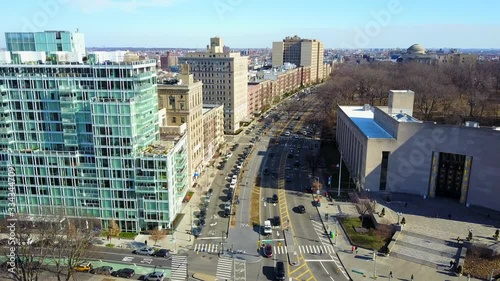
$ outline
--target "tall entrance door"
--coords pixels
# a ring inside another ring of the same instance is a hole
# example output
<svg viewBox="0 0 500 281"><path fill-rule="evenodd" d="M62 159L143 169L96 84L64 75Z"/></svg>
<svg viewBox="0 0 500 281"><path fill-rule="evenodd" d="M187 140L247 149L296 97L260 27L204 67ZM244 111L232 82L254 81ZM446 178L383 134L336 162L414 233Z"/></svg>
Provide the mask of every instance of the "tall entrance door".
<svg viewBox="0 0 500 281"><path fill-rule="evenodd" d="M436 195L438 196L459 199L461 198L461 194L465 165L466 156L464 155L445 153L440 152L439 157L438 176L436 180Z"/></svg>

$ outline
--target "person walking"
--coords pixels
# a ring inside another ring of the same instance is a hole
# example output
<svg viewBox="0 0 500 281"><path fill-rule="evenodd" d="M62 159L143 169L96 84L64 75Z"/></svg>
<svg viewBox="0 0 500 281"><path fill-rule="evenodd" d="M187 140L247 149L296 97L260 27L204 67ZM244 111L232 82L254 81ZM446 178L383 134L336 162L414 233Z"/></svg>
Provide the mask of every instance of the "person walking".
<svg viewBox="0 0 500 281"><path fill-rule="evenodd" d="M351 253L354 253L355 247L353 245L351 248Z"/></svg>
<svg viewBox="0 0 500 281"><path fill-rule="evenodd" d="M413 273L411 276L411 281L415 280L414 279Z"/></svg>
<svg viewBox="0 0 500 281"><path fill-rule="evenodd" d="M358 253L358 247L356 245L355 249L357 255Z"/></svg>
<svg viewBox="0 0 500 281"><path fill-rule="evenodd" d="M389 276L390 281L393 277L392 271L390 271Z"/></svg>
<svg viewBox="0 0 500 281"><path fill-rule="evenodd" d="M453 259L451 262L450 260L450 268L452 268L454 263Z"/></svg>

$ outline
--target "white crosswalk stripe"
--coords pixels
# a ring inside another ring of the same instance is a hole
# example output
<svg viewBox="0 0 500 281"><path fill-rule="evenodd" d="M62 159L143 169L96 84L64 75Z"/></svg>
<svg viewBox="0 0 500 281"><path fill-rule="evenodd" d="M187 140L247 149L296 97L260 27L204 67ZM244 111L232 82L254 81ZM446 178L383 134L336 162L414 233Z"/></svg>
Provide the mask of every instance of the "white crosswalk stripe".
<svg viewBox="0 0 500 281"><path fill-rule="evenodd" d="M187 280L187 256L179 255L173 255L172 257L171 272L171 279L169 280L176 281L182 281Z"/></svg>
<svg viewBox="0 0 500 281"><path fill-rule="evenodd" d="M321 252L325 254L332 254L336 253L332 245L322 244L324 245L320 245L316 244L318 245L298 245L297 247L298 251L302 254L318 254ZM288 251L287 247L283 246L274 246L274 250L273 248L275 254L286 254L289 252Z"/></svg>
<svg viewBox="0 0 500 281"><path fill-rule="evenodd" d="M194 251L196 252L200 252L217 253L218 251L218 244L195 244Z"/></svg>
<svg viewBox="0 0 500 281"><path fill-rule="evenodd" d="M232 276L233 262L233 260L228 258L220 258L217 265L216 276L218 279L223 280L230 280Z"/></svg>

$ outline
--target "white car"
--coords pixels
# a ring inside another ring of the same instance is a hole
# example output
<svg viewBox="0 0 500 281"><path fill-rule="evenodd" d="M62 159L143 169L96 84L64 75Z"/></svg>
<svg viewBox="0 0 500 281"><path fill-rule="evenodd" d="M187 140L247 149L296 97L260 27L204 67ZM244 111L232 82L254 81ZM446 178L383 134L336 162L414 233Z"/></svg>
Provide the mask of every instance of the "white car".
<svg viewBox="0 0 500 281"><path fill-rule="evenodd" d="M231 189L235 189L236 185L236 183L231 183L230 186Z"/></svg>
<svg viewBox="0 0 500 281"><path fill-rule="evenodd" d="M146 275L143 280L146 281L163 281L165 277L164 273L160 272L153 272Z"/></svg>
<svg viewBox="0 0 500 281"><path fill-rule="evenodd" d="M232 153L228 153L226 157L228 158L232 157Z"/></svg>
<svg viewBox="0 0 500 281"><path fill-rule="evenodd" d="M153 254L154 253L154 249L150 247L147 247L143 248L136 250L133 252L134 254L143 255L147 255L149 256Z"/></svg>
<svg viewBox="0 0 500 281"><path fill-rule="evenodd" d="M285 136L290 136L290 132L288 131L286 131L285 134Z"/></svg>

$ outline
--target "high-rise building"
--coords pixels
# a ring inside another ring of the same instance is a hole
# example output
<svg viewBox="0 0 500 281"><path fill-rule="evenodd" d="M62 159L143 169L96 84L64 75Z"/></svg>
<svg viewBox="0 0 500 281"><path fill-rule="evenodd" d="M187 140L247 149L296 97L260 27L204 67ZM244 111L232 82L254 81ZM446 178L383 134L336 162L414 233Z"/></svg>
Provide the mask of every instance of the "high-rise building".
<svg viewBox="0 0 500 281"><path fill-rule="evenodd" d="M178 56L169 51L168 51L166 55L160 57L161 69L165 71L171 71L171 67L174 66L178 65Z"/></svg>
<svg viewBox="0 0 500 281"><path fill-rule="evenodd" d="M8 51L34 51L55 52L59 51L68 52L74 52L85 53L84 33L64 31L45 31L43 32L9 32L5 33L6 44Z"/></svg>
<svg viewBox="0 0 500 281"><path fill-rule="evenodd" d="M204 104L203 107L203 117L204 139L204 162L207 163L212 159L217 152L222 150L222 145L224 142L224 120L223 116L224 112L223 105L214 105Z"/></svg>
<svg viewBox="0 0 500 281"><path fill-rule="evenodd" d="M247 108L248 57L239 55L241 53L223 53L223 43L221 38L216 37L210 39L210 44L207 48L207 52L198 52L188 53L183 57L179 57L179 64L189 64L195 79L203 81L203 103L208 104L224 104L224 124L226 133L234 133L240 128L240 122L245 120L248 115Z"/></svg>
<svg viewBox="0 0 500 281"><path fill-rule="evenodd" d="M89 54L82 59L77 52L67 56L45 56L45 52L2 52L3 61L0 65L0 179L0 217L13 212L7 193L15 194L15 212L36 217L63 215L70 217L88 217L101 219L105 228L112 219L118 223L122 231L135 232L156 227L170 228L182 205L182 201L188 189L187 158L187 143L185 137L173 142L159 141L157 83L155 60L121 62L116 54L108 56ZM72 58L74 60L58 61L60 57ZM14 188L8 183L15 183Z"/></svg>
<svg viewBox="0 0 500 281"><path fill-rule="evenodd" d="M158 84L158 105L160 109L166 109L166 126L179 126L187 122L188 145L189 163L189 170L192 177L201 172L204 153L203 150L203 112L202 89L202 82L194 80L193 76L190 72L188 64L183 64L179 77L172 84Z"/></svg>
<svg viewBox="0 0 500 281"><path fill-rule="evenodd" d="M319 82L325 78L323 71L324 71L323 61L324 57L324 45L320 41L313 39L303 39L297 36L292 37L287 37L281 42L273 42L272 63L272 67L279 67L286 63L290 63L299 66L311 66L311 81Z"/></svg>

